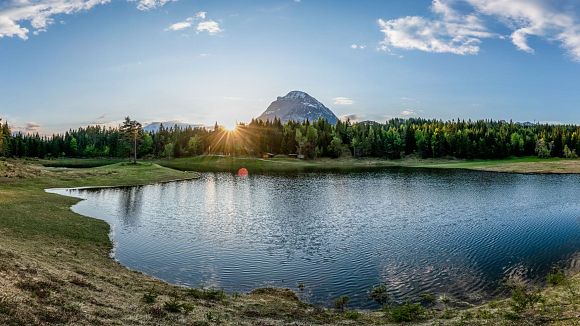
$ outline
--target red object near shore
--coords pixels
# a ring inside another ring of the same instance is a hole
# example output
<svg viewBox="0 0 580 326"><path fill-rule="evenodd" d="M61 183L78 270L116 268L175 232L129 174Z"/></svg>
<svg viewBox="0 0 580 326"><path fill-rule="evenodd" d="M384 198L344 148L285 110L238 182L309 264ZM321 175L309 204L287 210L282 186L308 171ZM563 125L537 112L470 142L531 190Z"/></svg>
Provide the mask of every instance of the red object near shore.
<svg viewBox="0 0 580 326"><path fill-rule="evenodd" d="M249 175L249 171L245 168L240 168L237 173L237 176L240 177L247 177Z"/></svg>

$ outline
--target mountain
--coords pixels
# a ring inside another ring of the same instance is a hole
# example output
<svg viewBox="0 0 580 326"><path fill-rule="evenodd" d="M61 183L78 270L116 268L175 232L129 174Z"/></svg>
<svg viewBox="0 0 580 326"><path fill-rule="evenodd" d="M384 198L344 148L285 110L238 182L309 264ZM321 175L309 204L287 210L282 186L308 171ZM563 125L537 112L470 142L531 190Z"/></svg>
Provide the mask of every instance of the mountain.
<svg viewBox="0 0 580 326"><path fill-rule="evenodd" d="M301 122L306 120L313 121L323 118L332 124L336 124L338 120L337 116L329 109L317 100L305 92L299 91L292 91L283 97L278 97L276 101L272 102L265 112L260 115L257 119L260 120L273 120L276 116L284 123L292 120Z"/></svg>
<svg viewBox="0 0 580 326"><path fill-rule="evenodd" d="M168 129L172 127L176 127L179 128L184 129L188 127L197 128L202 128L206 126L202 125L186 123L178 121L166 121L164 122L153 122L149 124L148 124L142 129L146 132L158 132L161 124L163 124L164 128Z"/></svg>

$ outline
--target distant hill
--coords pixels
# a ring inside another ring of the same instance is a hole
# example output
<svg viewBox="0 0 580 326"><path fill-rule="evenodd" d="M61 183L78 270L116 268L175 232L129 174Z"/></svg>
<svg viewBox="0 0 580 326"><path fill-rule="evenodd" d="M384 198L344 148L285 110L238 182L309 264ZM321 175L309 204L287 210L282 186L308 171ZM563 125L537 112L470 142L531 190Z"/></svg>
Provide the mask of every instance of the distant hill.
<svg viewBox="0 0 580 326"><path fill-rule="evenodd" d="M306 120L313 121L323 118L332 124L336 124L338 120L337 116L329 109L320 102L305 92L299 91L291 91L286 96L278 97L276 101L272 102L265 112L260 115L257 119L262 120L274 120L275 117L279 118L283 123L287 122L291 120L301 122Z"/></svg>
<svg viewBox="0 0 580 326"><path fill-rule="evenodd" d="M149 124L146 125L143 129L147 132L158 132L161 125L162 123L164 127L164 128L168 129L174 127L172 128L178 127L176 128L184 129L188 127L197 128L201 128L206 127L203 125L186 123L178 121L167 121L163 122L153 122Z"/></svg>

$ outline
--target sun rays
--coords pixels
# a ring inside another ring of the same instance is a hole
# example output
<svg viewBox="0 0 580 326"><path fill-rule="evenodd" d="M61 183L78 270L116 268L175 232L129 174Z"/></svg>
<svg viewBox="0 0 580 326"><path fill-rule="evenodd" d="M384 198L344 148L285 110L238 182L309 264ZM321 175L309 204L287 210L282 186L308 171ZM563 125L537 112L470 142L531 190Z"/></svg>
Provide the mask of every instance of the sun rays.
<svg viewBox="0 0 580 326"><path fill-rule="evenodd" d="M253 154L255 153L250 153L252 148L255 148L256 140L261 134L243 123L238 123L232 126L220 126L214 131L212 136L210 154L238 155L245 154Z"/></svg>

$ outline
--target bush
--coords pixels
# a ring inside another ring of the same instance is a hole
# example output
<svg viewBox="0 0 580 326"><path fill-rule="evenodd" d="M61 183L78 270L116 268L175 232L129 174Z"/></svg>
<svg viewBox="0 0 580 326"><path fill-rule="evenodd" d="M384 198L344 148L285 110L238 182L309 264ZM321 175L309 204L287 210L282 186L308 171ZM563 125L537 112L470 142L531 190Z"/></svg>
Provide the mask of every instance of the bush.
<svg viewBox="0 0 580 326"><path fill-rule="evenodd" d="M189 289L187 293L188 293L188 295L196 299L214 301L221 301L225 300L227 296L223 290L205 289Z"/></svg>
<svg viewBox="0 0 580 326"><path fill-rule="evenodd" d="M565 274L562 270L553 270L555 271L549 273L546 277L546 282L551 285L554 286L565 286L568 290L570 294L573 298L577 297L576 289L575 289L573 284L571 281Z"/></svg>
<svg viewBox="0 0 580 326"><path fill-rule="evenodd" d="M163 306L164 310L171 313L181 313L183 309L183 306L175 297L170 300L165 302Z"/></svg>
<svg viewBox="0 0 580 326"><path fill-rule="evenodd" d="M512 309L516 312L520 312L524 311L528 309L533 309L535 305L543 300L541 293L537 290L530 290L523 284L519 283L514 285L513 284L511 296L512 302Z"/></svg>
<svg viewBox="0 0 580 326"><path fill-rule="evenodd" d="M564 157L570 159L574 159L578 158L578 156L575 149L574 150L570 150L570 149L566 144L563 151L564 155Z"/></svg>
<svg viewBox="0 0 580 326"><path fill-rule="evenodd" d="M451 298L447 295L446 294L442 294L439 298L439 301L444 304L446 305L450 303L451 302Z"/></svg>
<svg viewBox="0 0 580 326"><path fill-rule="evenodd" d="M344 295L342 295L334 301L334 305L336 309L342 312L344 312L350 299L348 296Z"/></svg>
<svg viewBox="0 0 580 326"><path fill-rule="evenodd" d="M353 320L357 320L361 317L361 313L355 310L349 310L351 311L346 311L344 312L344 316L346 319Z"/></svg>
<svg viewBox="0 0 580 326"><path fill-rule="evenodd" d="M561 285L565 284L566 280L566 276L562 270L556 270L554 271L549 273L546 277L546 282L549 284L554 286Z"/></svg>
<svg viewBox="0 0 580 326"><path fill-rule="evenodd" d="M391 308L387 310L388 315L391 320L395 322L411 322L420 320L424 318L425 313L425 309L418 303L413 303L407 302L402 305Z"/></svg>
<svg viewBox="0 0 580 326"><path fill-rule="evenodd" d="M435 295L429 292L425 292L420 295L421 301L422 303L427 304L433 304L436 300L436 299Z"/></svg>
<svg viewBox="0 0 580 326"><path fill-rule="evenodd" d="M381 305L383 305L387 303L389 299L389 296L387 292L387 286L384 284L379 284L381 285L377 285L372 288L369 294L370 298L376 302Z"/></svg>
<svg viewBox="0 0 580 326"><path fill-rule="evenodd" d="M151 304L155 303L156 299L157 299L158 295L152 291L148 291L150 292L144 294L142 300L146 303Z"/></svg>

